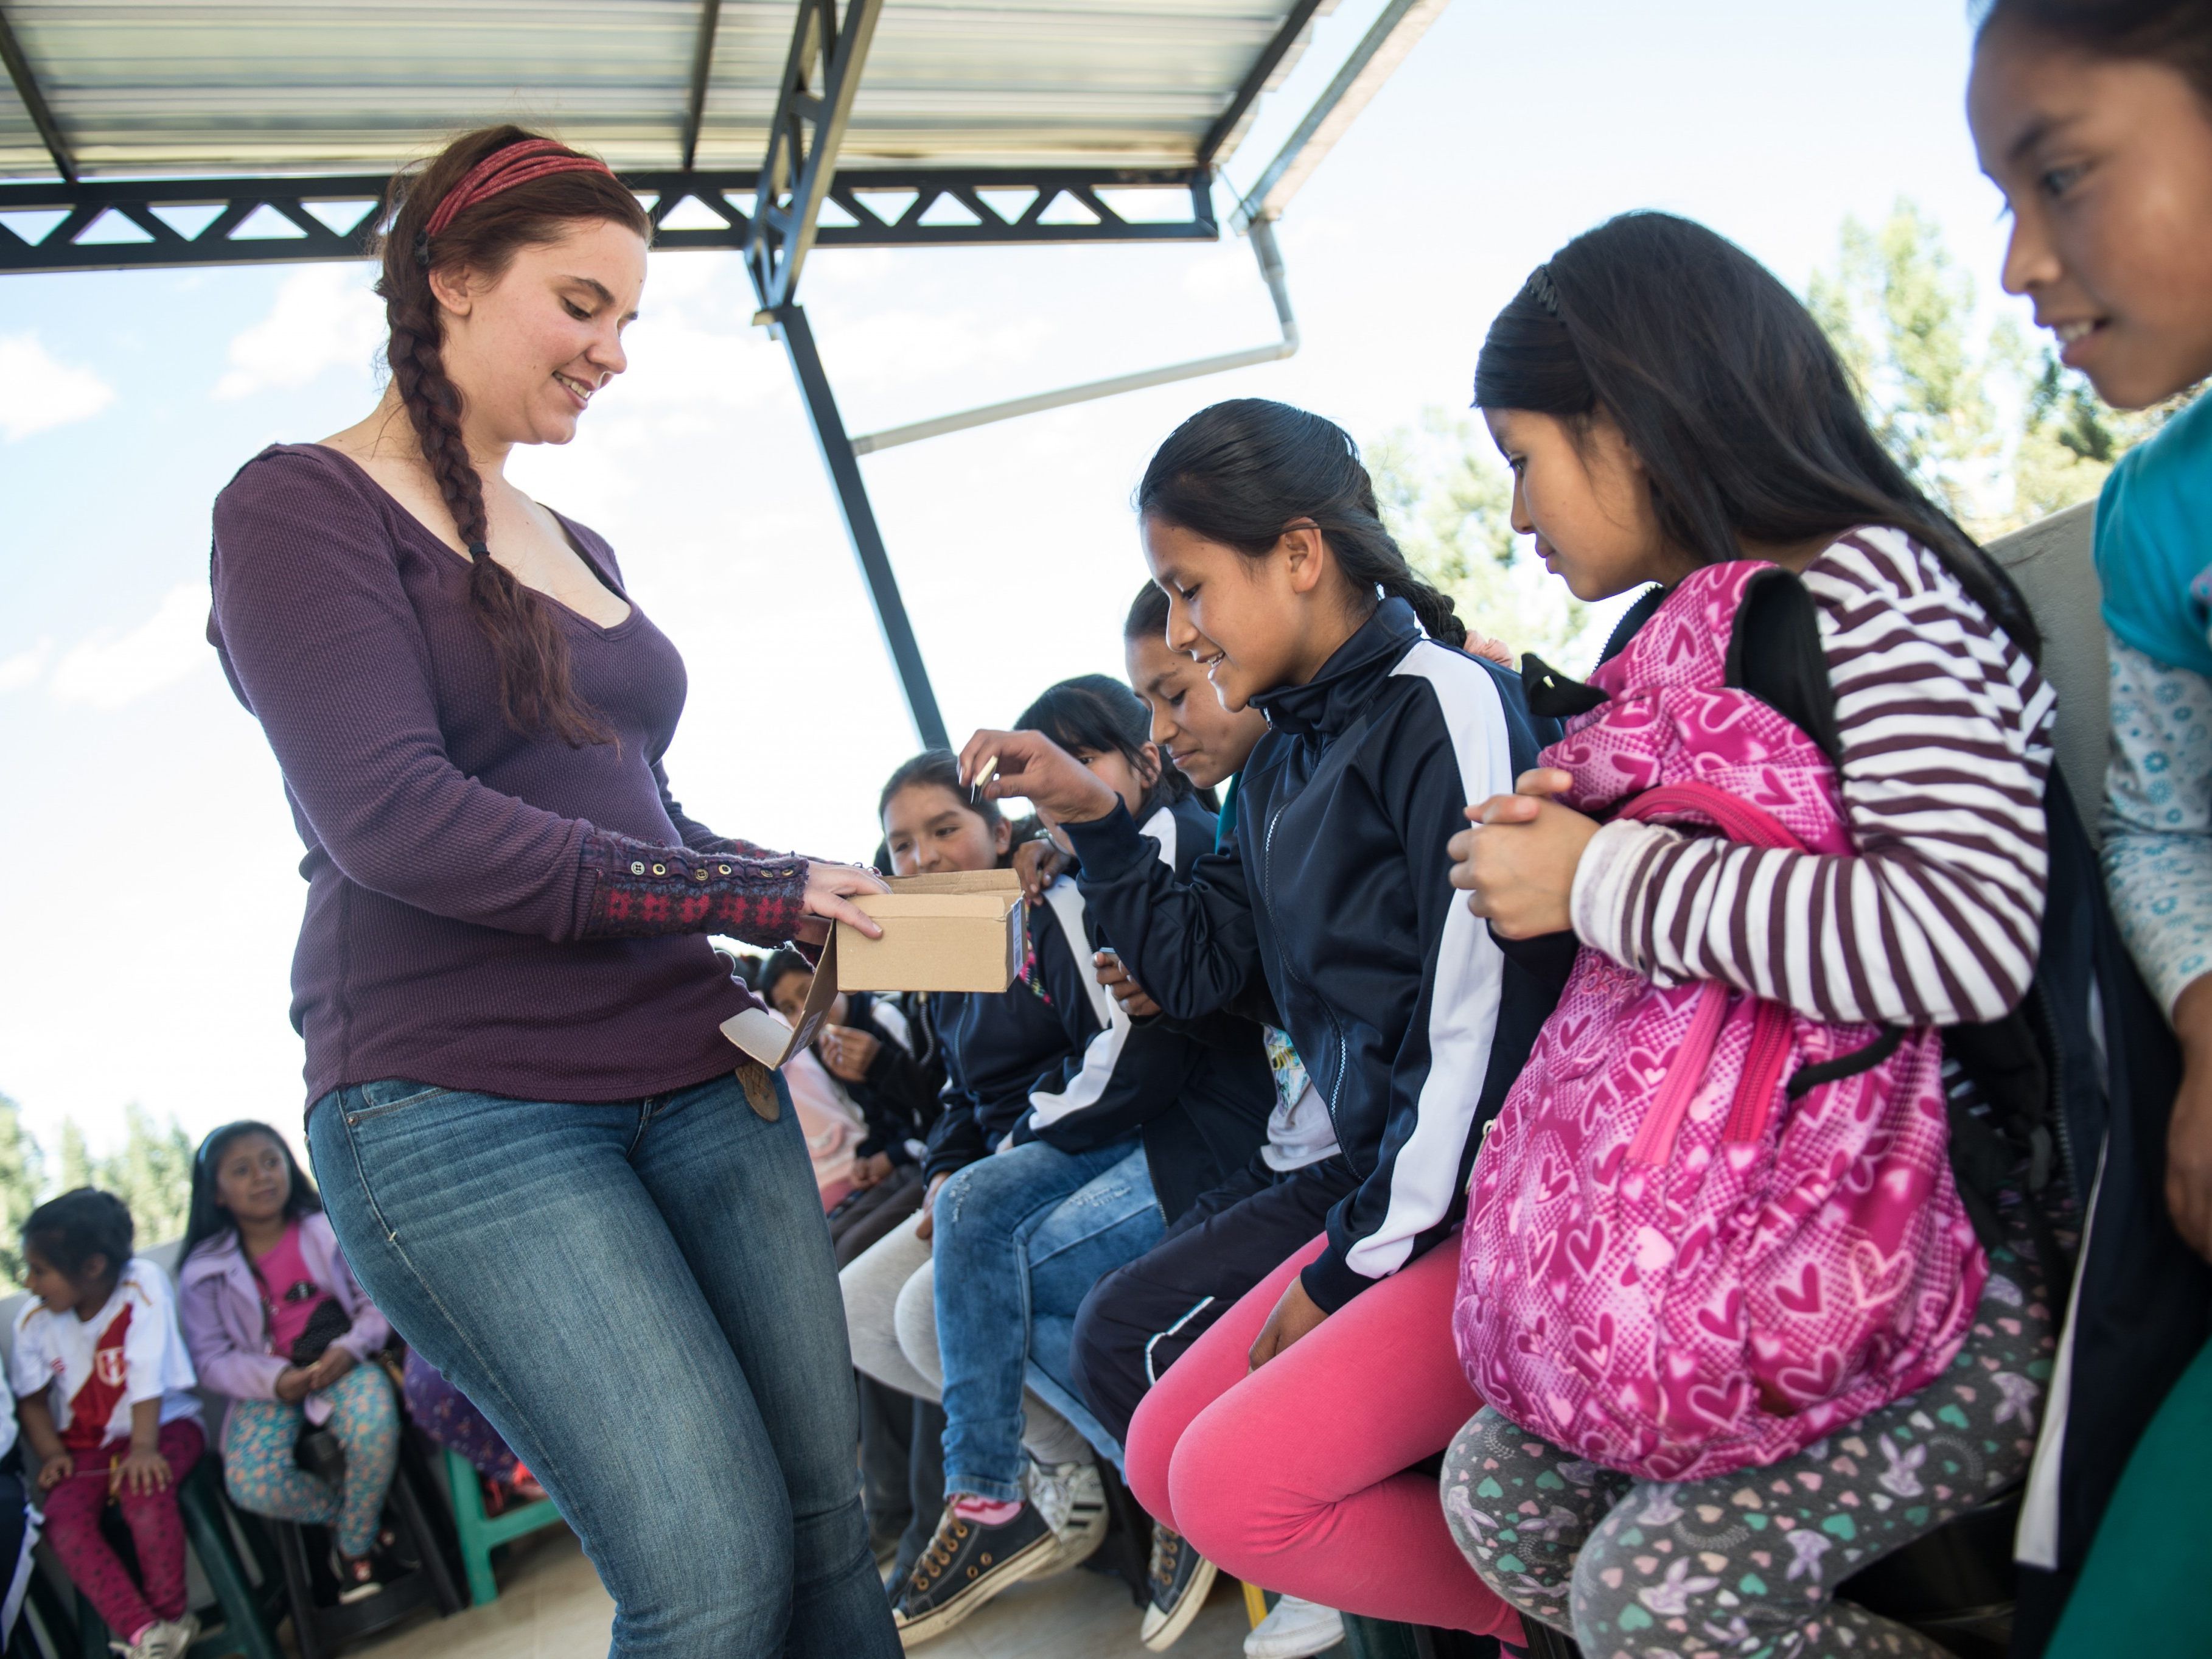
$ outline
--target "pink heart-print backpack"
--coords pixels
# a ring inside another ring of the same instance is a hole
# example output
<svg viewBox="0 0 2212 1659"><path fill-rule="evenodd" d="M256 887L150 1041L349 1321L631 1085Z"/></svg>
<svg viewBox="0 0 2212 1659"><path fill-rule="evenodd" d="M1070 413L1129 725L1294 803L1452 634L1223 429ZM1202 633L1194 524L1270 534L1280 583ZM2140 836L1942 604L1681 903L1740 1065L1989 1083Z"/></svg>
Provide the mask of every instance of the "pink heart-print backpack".
<svg viewBox="0 0 2212 1659"><path fill-rule="evenodd" d="M1933 1030L1834 1024L1713 981L1660 986L1587 947L1483 1146L1472 1179L1454 1326L1460 1354L1475 1391L1518 1426L1594 1462L1647 1480L1691 1480L1776 1461L1938 1376L1964 1339L1987 1268L1950 1172L1939 1039ZM1756 584L1797 580L1772 565L1743 561L1702 568L1678 586L1626 647L1591 676L1602 705L1576 718L1541 761L1573 776L1565 801L1580 811L1832 856L1852 854L1835 766L1811 736L1731 679L1739 619Z"/></svg>

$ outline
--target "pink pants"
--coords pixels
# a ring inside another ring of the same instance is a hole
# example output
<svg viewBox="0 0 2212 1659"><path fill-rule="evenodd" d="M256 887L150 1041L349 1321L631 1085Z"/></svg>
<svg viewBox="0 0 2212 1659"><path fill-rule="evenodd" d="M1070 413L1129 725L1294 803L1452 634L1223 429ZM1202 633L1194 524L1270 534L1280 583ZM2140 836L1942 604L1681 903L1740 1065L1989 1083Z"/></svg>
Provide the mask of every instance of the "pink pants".
<svg viewBox="0 0 2212 1659"><path fill-rule="evenodd" d="M44 1532L70 1578L117 1636L130 1642L155 1620L179 1620L186 1609L185 1542L176 1486L197 1465L204 1449L204 1435L198 1422L182 1419L161 1425L157 1448L173 1474L169 1487L144 1495L121 1490L112 1495L133 1540L144 1586L136 1583L100 1532L100 1516L108 1501L111 1466L129 1455L128 1437L112 1440L96 1452L75 1454L76 1473L44 1497Z"/></svg>
<svg viewBox="0 0 2212 1659"><path fill-rule="evenodd" d="M1355 1614L1521 1640L1517 1617L1474 1572L1454 1542L1442 1510L1437 1478L1408 1468L1442 1452L1483 1402L1468 1383L1455 1350L1450 1319L1457 1279L1456 1237L1359 1296L1258 1371L1248 1373L1248 1351L1294 1275L1321 1252L1322 1238L1302 1249L1220 1318L1152 1388L1135 1414L1127 1447L1127 1483L1146 1508L1225 1571L1245 1581Z"/></svg>

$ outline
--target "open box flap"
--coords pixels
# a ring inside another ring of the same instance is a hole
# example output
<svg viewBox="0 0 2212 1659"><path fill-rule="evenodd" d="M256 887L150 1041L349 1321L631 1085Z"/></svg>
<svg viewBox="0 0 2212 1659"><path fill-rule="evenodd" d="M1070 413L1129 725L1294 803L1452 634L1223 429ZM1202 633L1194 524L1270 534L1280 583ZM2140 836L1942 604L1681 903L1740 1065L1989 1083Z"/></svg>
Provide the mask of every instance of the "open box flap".
<svg viewBox="0 0 2212 1659"><path fill-rule="evenodd" d="M836 939L835 928L815 969L812 988L795 1028L765 1006L750 1008L720 1024L721 1033L744 1053L770 1069L781 1069L791 1056L814 1040L837 993Z"/></svg>

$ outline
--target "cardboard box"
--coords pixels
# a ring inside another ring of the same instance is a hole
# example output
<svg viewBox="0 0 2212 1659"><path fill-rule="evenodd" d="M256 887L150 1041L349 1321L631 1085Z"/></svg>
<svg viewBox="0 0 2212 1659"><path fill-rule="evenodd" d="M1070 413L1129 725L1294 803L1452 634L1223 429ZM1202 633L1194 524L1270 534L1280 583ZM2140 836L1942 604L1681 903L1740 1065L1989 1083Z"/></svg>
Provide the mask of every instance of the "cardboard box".
<svg viewBox="0 0 2212 1659"><path fill-rule="evenodd" d="M1026 952L1025 911L1018 878L1011 869L890 878L890 892L855 896L854 903L884 927L884 938L873 940L841 923L823 951L808 1000L795 1027L767 1008L752 1008L721 1024L726 1038L762 1064L777 1069L817 1034L831 1001L841 990L1004 992L1018 974Z"/></svg>
<svg viewBox="0 0 2212 1659"><path fill-rule="evenodd" d="M884 927L883 938L872 940L842 923L836 929L840 986L846 990L1002 993L1019 972L1026 949L1024 913L1018 878L1011 869L890 878L890 893L856 896L854 904Z"/></svg>

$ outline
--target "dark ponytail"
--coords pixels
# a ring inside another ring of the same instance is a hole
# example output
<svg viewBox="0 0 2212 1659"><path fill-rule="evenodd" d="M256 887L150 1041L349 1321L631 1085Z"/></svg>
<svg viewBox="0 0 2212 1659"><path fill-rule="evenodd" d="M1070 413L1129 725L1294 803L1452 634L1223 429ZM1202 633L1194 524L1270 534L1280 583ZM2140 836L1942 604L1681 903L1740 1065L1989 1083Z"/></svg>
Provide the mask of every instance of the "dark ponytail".
<svg viewBox="0 0 2212 1659"><path fill-rule="evenodd" d="M2026 604L2008 577L1949 516L1924 496L1873 434L1845 367L1809 312L1765 267L1711 229L1672 215L1642 211L1620 216L1571 240L1536 271L1492 323L1477 362L1474 402L1484 410L1520 410L1579 422L1601 409L1614 421L1644 469L1658 525L1668 541L1709 564L1744 557L1744 541L1789 546L1873 525L1896 528L1931 550L1985 614L2033 657L2040 640Z"/></svg>
<svg viewBox="0 0 2212 1659"><path fill-rule="evenodd" d="M2001 30L2024 29L2056 43L2100 58L2153 61L2167 64L2188 79L2202 100L2212 106L2212 8L2201 0L1990 0L1982 9L1976 34L1977 46Z"/></svg>
<svg viewBox="0 0 2212 1659"><path fill-rule="evenodd" d="M1317 527L1350 584L1362 611L1371 611L1374 593L1406 599L1431 637L1457 647L1468 636L1449 598L1416 575L1382 520L1373 484L1350 434L1322 416L1269 399L1237 399L1214 404L1184 421L1155 453L1137 490L1138 512L1258 559L1273 550L1285 531L1308 521Z"/></svg>
<svg viewBox="0 0 2212 1659"><path fill-rule="evenodd" d="M651 223L635 198L605 172L574 170L533 178L463 208L434 239L425 234L439 203L479 164L500 150L539 136L505 125L463 135L421 168L396 174L391 184L377 293L386 301L388 323L387 364L423 456L471 559L470 604L497 660L502 714L511 728L527 736L552 735L574 746L614 741L612 732L573 688L567 638L551 609L489 556L482 480L466 450L462 431L463 395L442 365L442 318L429 282L434 270L462 268L496 279L522 247L556 242L577 222L612 222L650 239Z"/></svg>

